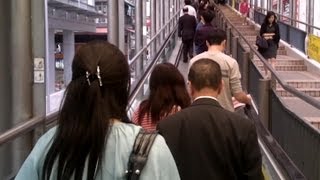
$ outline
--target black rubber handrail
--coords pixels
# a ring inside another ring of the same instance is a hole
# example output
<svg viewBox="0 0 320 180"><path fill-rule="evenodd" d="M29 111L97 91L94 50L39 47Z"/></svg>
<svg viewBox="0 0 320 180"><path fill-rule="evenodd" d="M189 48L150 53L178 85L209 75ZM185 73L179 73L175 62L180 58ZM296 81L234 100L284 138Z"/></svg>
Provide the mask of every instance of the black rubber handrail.
<svg viewBox="0 0 320 180"><path fill-rule="evenodd" d="M246 106L245 109L245 113L249 118L249 119L253 120L257 129L258 136L259 136L266 145L270 151L273 155L273 156L289 178L290 179L301 180L305 180L306 178L304 175L289 157L282 148L265 127L262 123L262 122L259 118L258 114L255 111L251 106Z"/></svg>

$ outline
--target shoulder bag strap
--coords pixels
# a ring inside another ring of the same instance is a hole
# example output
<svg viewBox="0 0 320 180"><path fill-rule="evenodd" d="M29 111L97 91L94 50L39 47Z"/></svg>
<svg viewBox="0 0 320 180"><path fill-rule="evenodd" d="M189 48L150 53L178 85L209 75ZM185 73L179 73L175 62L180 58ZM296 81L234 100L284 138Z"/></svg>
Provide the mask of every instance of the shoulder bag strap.
<svg viewBox="0 0 320 180"><path fill-rule="evenodd" d="M157 131L148 132L142 129L141 129L137 136L136 137L131 154L129 158L128 167L127 171L126 169L127 180L138 180L142 170L144 167L147 161L149 153L156 137L158 133L157 132Z"/></svg>

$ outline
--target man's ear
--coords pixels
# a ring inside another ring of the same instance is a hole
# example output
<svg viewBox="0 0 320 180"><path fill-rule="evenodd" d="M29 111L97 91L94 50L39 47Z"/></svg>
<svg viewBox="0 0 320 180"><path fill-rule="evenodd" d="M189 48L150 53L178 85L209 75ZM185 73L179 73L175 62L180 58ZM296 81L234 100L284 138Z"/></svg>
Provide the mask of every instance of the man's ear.
<svg viewBox="0 0 320 180"><path fill-rule="evenodd" d="M193 100L194 89L191 82L189 81L187 81L188 91L190 95L190 96Z"/></svg>
<svg viewBox="0 0 320 180"><path fill-rule="evenodd" d="M223 46L226 47L226 40L223 40L222 43Z"/></svg>
<svg viewBox="0 0 320 180"><path fill-rule="evenodd" d="M209 49L210 45L209 42L206 40L206 45Z"/></svg>

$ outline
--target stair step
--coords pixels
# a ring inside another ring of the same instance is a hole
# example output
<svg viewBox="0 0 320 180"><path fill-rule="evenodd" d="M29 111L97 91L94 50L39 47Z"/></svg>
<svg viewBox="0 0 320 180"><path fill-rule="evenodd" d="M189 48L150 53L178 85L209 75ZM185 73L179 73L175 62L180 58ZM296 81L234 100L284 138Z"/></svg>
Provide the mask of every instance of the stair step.
<svg viewBox="0 0 320 180"><path fill-rule="evenodd" d="M277 57L276 61L276 65L282 65L292 66L301 65L299 66L305 65L304 62L304 60L294 60L278 59ZM255 57L253 61L256 65L260 66L263 65L262 61L259 61L261 60L257 58L259 57Z"/></svg>
<svg viewBox="0 0 320 180"><path fill-rule="evenodd" d="M281 97L282 101L287 105L290 110L294 112L300 117L315 127L320 129L319 125L320 113L319 109L318 109L307 103L299 98L295 97ZM320 101L320 97L315 97L316 100Z"/></svg>
<svg viewBox="0 0 320 180"><path fill-rule="evenodd" d="M293 66L289 65L276 65L275 67L276 71L306 71L307 69L308 68L304 65L291 65ZM262 65L258 65L258 68L262 70L264 70L264 66Z"/></svg>
<svg viewBox="0 0 320 180"><path fill-rule="evenodd" d="M304 93L310 96L315 97L320 97L320 91L319 89L311 88L297 88L299 91ZM276 90L279 95L283 97L293 97L295 96L282 88L277 88Z"/></svg>
<svg viewBox="0 0 320 180"><path fill-rule="evenodd" d="M316 128L320 130L320 117L304 117L304 119L308 121L310 123Z"/></svg>
<svg viewBox="0 0 320 180"><path fill-rule="evenodd" d="M287 51L285 50L278 49L277 54L278 55L287 55Z"/></svg>
<svg viewBox="0 0 320 180"><path fill-rule="evenodd" d="M241 31L240 33L244 36L256 36L257 35L255 31L250 31L252 30L248 31ZM234 35L236 33L234 30Z"/></svg>
<svg viewBox="0 0 320 180"><path fill-rule="evenodd" d="M286 81L287 84L295 88L306 88L310 89L314 88L316 89L320 89L320 79L319 81L309 80L296 80L292 81ZM278 82L277 84L277 88L281 88L282 87Z"/></svg>

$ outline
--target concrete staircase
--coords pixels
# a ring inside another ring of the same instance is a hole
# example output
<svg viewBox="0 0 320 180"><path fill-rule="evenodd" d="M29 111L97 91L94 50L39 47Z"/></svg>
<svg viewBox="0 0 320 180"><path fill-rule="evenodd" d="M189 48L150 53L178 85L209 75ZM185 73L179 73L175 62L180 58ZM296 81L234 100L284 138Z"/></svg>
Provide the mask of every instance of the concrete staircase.
<svg viewBox="0 0 320 180"><path fill-rule="evenodd" d="M280 45L276 61L276 65L275 69L282 80L284 80L287 84L312 97L316 99L320 100L320 76L310 72L305 64L305 60L288 56L287 51L285 47ZM281 97L282 102L284 102L286 106L298 115L308 122L309 122L316 128L320 129L320 110L315 108L302 100L296 97L282 88L280 84L277 83L276 87L276 91ZM229 8L222 8L223 12L233 24L240 32L249 42L251 44L255 45L256 35L260 32L255 29L254 25L242 25L242 20L239 18L241 17ZM254 56L252 61L259 69L261 74L264 74L263 64L256 55ZM249 51L249 46L242 40L239 40L243 47Z"/></svg>

